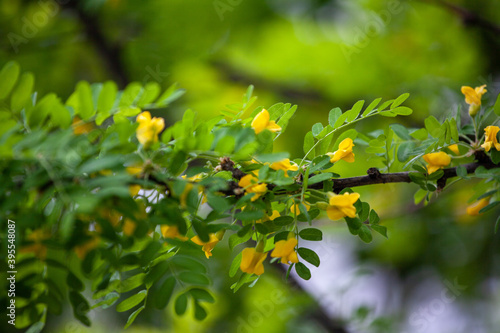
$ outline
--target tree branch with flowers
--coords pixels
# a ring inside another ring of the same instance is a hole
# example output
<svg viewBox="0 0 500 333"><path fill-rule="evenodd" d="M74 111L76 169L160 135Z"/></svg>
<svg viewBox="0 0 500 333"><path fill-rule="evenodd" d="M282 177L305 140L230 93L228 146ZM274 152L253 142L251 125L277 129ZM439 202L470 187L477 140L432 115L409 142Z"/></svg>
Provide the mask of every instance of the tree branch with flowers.
<svg viewBox="0 0 500 333"><path fill-rule="evenodd" d="M500 145L498 141L500 102L483 106L482 99L487 87L462 87L472 124L458 113L441 121L429 116L423 128L408 128L395 123L376 135L357 132L352 125L375 116L389 117L408 116L413 110L403 105L409 93L384 102L379 98L366 105L360 100L349 110L332 109L324 123L316 123L304 137L303 156L291 160L288 152L274 152L274 143L293 120L297 107L282 102L268 107L254 106L256 98L250 85L240 104L233 104L212 120L200 121L192 110L187 110L179 121L167 128L159 113L184 93L174 85L162 92L158 85L133 83L120 93L115 83L91 84L79 81L73 94L64 103L54 93L38 98L34 91L34 77L29 73L22 73L16 63L10 62L0 71L1 137L2 172L1 213L19 224L17 244L21 251L17 264L24 274L38 274L39 280L24 282L29 291L19 314L18 329L35 325L43 327L48 313L59 315L61 304L67 300L71 303L76 318L86 325L92 324L87 314L91 308L116 306L117 311L131 313L125 327L129 327L147 304L163 310L172 298L177 315L185 313L190 299L195 318L201 320L208 315L203 303L216 301L209 289L210 279L203 262L214 255L211 251L225 240L236 255L227 270L234 290L256 282L270 264L283 264L307 281L312 273L303 262L319 267L321 259L314 251L303 246L302 241L321 241L324 233L314 222L323 216L333 220L344 220L350 232L365 242L371 241L375 232L387 237L387 229L376 212L353 188L367 185L400 182L418 184L415 201L427 203L452 182L480 179L481 185L466 212L477 216L500 204ZM367 175L344 178L331 170L335 163L355 163L357 151L363 149L386 165L385 169L370 168ZM92 280L93 305L82 294L85 280ZM9 243L6 225L2 224L2 242ZM397 172L387 172L394 164L401 169ZM55 282L65 275L66 285ZM35 259L40 265L27 265Z"/></svg>

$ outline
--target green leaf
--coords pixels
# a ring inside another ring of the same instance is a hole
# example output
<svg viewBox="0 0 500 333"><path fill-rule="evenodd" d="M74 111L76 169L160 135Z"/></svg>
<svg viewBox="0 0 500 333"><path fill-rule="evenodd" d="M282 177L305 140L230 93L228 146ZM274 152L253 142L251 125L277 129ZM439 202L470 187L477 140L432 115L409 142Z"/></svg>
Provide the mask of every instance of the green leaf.
<svg viewBox="0 0 500 333"><path fill-rule="evenodd" d="M411 133L410 135L414 138L418 140L423 141L427 139L428 137L428 133L426 129L422 128L417 130L416 130Z"/></svg>
<svg viewBox="0 0 500 333"><path fill-rule="evenodd" d="M499 216L496 221L494 228L494 233L496 234L498 231L500 227L500 216Z"/></svg>
<svg viewBox="0 0 500 333"><path fill-rule="evenodd" d="M335 128L335 126L334 126L342 114L342 113L341 109L337 107L337 108L330 110L328 118L329 124L331 126Z"/></svg>
<svg viewBox="0 0 500 333"><path fill-rule="evenodd" d="M412 114L413 110L408 107L401 106L391 110L393 112L399 115L407 116Z"/></svg>
<svg viewBox="0 0 500 333"><path fill-rule="evenodd" d="M226 137L221 138L217 143L214 150L220 152L224 154L229 154L233 152L235 147L235 140L233 137L229 136L224 136Z"/></svg>
<svg viewBox="0 0 500 333"><path fill-rule="evenodd" d="M192 257L178 254L171 258L171 263L175 265L179 268L185 269L190 271L199 273L204 274L207 272L207 269L203 263Z"/></svg>
<svg viewBox="0 0 500 333"><path fill-rule="evenodd" d="M294 219L293 217L289 216L282 216L275 218L273 221L274 224L278 226L285 226L290 224L293 223Z"/></svg>
<svg viewBox="0 0 500 333"><path fill-rule="evenodd" d="M0 101L8 97L18 78L20 72L20 68L17 62L11 61L4 65L0 73Z"/></svg>
<svg viewBox="0 0 500 333"><path fill-rule="evenodd" d="M370 229L364 224L362 224L358 231L358 235L362 241L366 243L370 243L371 242L373 237L372 236Z"/></svg>
<svg viewBox="0 0 500 333"><path fill-rule="evenodd" d="M358 116L360 112L361 111L365 101L363 100L359 100L361 101L357 101L353 106L352 109L346 112L347 114L348 112L347 121L349 123L355 120Z"/></svg>
<svg viewBox="0 0 500 333"><path fill-rule="evenodd" d="M380 102L382 99L383 98L378 98L374 100L373 100L364 111L362 114L362 117L364 117L368 115Z"/></svg>
<svg viewBox="0 0 500 333"><path fill-rule="evenodd" d="M300 247L298 250L299 255L306 261L317 267L319 267L320 263L320 259L319 257L314 251L307 248Z"/></svg>
<svg viewBox="0 0 500 333"><path fill-rule="evenodd" d="M126 329L134 322L136 318L139 314L145 307L144 305L140 307L131 314L128 319L125 326L124 325L124 329Z"/></svg>
<svg viewBox="0 0 500 333"><path fill-rule="evenodd" d="M92 309L100 307L103 309L109 308L111 306L120 298L120 294L119 294L116 292L111 292L105 295L103 300L97 303L92 306Z"/></svg>
<svg viewBox="0 0 500 333"><path fill-rule="evenodd" d="M187 308L187 302L188 300L187 293L183 293L179 295L178 295L176 299L174 307L175 309L176 314L179 315L179 316L184 314Z"/></svg>
<svg viewBox="0 0 500 333"><path fill-rule="evenodd" d="M312 132L310 130L306 135L304 139L303 149L305 154L307 154L311 149L314 145L314 137ZM310 154L314 155L314 153L312 150ZM313 156L309 157L311 158L315 157Z"/></svg>
<svg viewBox="0 0 500 333"><path fill-rule="evenodd" d="M155 103L158 106L166 106L179 98L185 93L185 89L178 89L178 84L174 83L159 97Z"/></svg>
<svg viewBox="0 0 500 333"><path fill-rule="evenodd" d="M144 107L148 105L154 101L159 95L161 91L161 87L158 83L153 81L154 82L148 82L143 88L143 92L142 94L135 104L139 107Z"/></svg>
<svg viewBox="0 0 500 333"><path fill-rule="evenodd" d="M141 290L141 291L124 300L117 305L116 310L118 312L123 312L131 309L139 304L144 300L147 295L147 290Z"/></svg>
<svg viewBox="0 0 500 333"><path fill-rule="evenodd" d="M499 164L500 162L500 151L495 150L497 149L494 149L490 150L491 154L490 152L491 159L494 164Z"/></svg>
<svg viewBox="0 0 500 333"><path fill-rule="evenodd" d="M333 176L333 174L331 173L322 173L309 178L308 183L309 185L321 182L325 180L331 179Z"/></svg>
<svg viewBox="0 0 500 333"><path fill-rule="evenodd" d="M193 288L189 290L189 291L193 298L198 301L202 301L210 303L215 303L215 299L214 298L207 290L200 288Z"/></svg>
<svg viewBox="0 0 500 333"><path fill-rule="evenodd" d="M67 285L72 289L79 291L83 291L85 288L85 287L82 281L74 274L71 272L69 270L67 276L66 281Z"/></svg>
<svg viewBox="0 0 500 333"><path fill-rule="evenodd" d="M262 163L272 163L280 161L289 157L290 156L288 152L281 152L277 153L261 154L256 156L256 159Z"/></svg>
<svg viewBox="0 0 500 333"><path fill-rule="evenodd" d="M207 312L206 311L199 303L195 301L194 304L194 311L195 311L194 315L195 319L199 320L200 321L204 320L207 316Z"/></svg>
<svg viewBox="0 0 500 333"><path fill-rule="evenodd" d="M338 118L333 127L333 128L337 128L344 124L344 123L349 115L349 113L347 112L345 112Z"/></svg>
<svg viewBox="0 0 500 333"><path fill-rule="evenodd" d="M459 135L457 127L457 124L455 118L451 118L449 122L450 130L451 134L451 138L456 142L459 142Z"/></svg>
<svg viewBox="0 0 500 333"><path fill-rule="evenodd" d="M176 279L172 276L168 276L162 284L158 290L158 292L154 294L155 300L155 307L158 309L162 309L166 307L172 295L175 288L176 283Z"/></svg>
<svg viewBox="0 0 500 333"><path fill-rule="evenodd" d="M24 73L21 77L19 81L13 91L11 99L11 107L13 112L18 112L22 110L30 100L32 93L34 85L34 75L31 73Z"/></svg>
<svg viewBox="0 0 500 333"><path fill-rule="evenodd" d="M330 157L327 155L323 155L315 158L310 165L309 170L309 174L311 174L319 170L324 170L329 168L334 165L330 162Z"/></svg>
<svg viewBox="0 0 500 333"><path fill-rule="evenodd" d="M467 169L463 166L457 166L456 169L457 176L461 177L462 178L467 178Z"/></svg>
<svg viewBox="0 0 500 333"><path fill-rule="evenodd" d="M392 103L390 107L391 109L395 109L396 108L404 102L410 95L409 93L404 93L395 99Z"/></svg>
<svg viewBox="0 0 500 333"><path fill-rule="evenodd" d="M234 277L238 271L239 268L241 263L242 257L242 253L240 252L233 260L230 267L229 271L229 275L230 277Z"/></svg>
<svg viewBox="0 0 500 333"><path fill-rule="evenodd" d="M300 231L299 234L300 237L305 240L316 241L321 241L322 239L322 234L321 230L314 228L305 228Z"/></svg>
<svg viewBox="0 0 500 333"><path fill-rule="evenodd" d="M103 85L97 101L97 110L98 114L96 119L96 123L99 127L102 123L102 122L110 116L111 112L110 112L115 102L116 97L118 89L116 84L112 81L106 81Z"/></svg>
<svg viewBox="0 0 500 333"><path fill-rule="evenodd" d="M412 138L409 133L408 129L406 127L399 124L391 124L390 127L394 132L397 136L403 140L411 140Z"/></svg>
<svg viewBox="0 0 500 333"><path fill-rule="evenodd" d="M251 210L247 209L236 214L235 213L235 218L236 218L243 221L253 221L258 220L264 217L264 212L259 210Z"/></svg>
<svg viewBox="0 0 500 333"><path fill-rule="evenodd" d="M497 201L493 202L482 208L479 212L479 214L482 214L494 208L498 205L500 205L500 201Z"/></svg>
<svg viewBox="0 0 500 333"><path fill-rule="evenodd" d="M376 225L371 225L372 230L373 230L387 238L388 238L387 233L387 228L384 226L379 225L375 224Z"/></svg>
<svg viewBox="0 0 500 333"><path fill-rule="evenodd" d="M80 115L82 120L87 120L91 118L95 113L93 104L92 93L91 88L89 83L85 81L81 81L77 84L75 92L77 95L77 102L76 109L74 106L75 114ZM73 106L75 105L70 105Z"/></svg>
<svg viewBox="0 0 500 333"><path fill-rule="evenodd" d="M369 215L369 222L371 225L379 223L380 219L378 215L375 210L371 209Z"/></svg>
<svg viewBox="0 0 500 333"><path fill-rule="evenodd" d="M400 144L397 150L397 157L398 161L403 162L405 162L411 155L414 150L415 146L414 142L408 141L410 142L404 142Z"/></svg>
<svg viewBox="0 0 500 333"><path fill-rule="evenodd" d="M497 96L496 101L494 105L494 113L498 116L500 116L500 92Z"/></svg>
<svg viewBox="0 0 500 333"><path fill-rule="evenodd" d="M321 132L323 129L323 125L321 123L317 123L312 126L312 133L314 137L318 137L318 136Z"/></svg>
<svg viewBox="0 0 500 333"><path fill-rule="evenodd" d="M188 284L201 285L208 285L210 284L210 280L204 275L199 273L193 272L189 272L185 271L187 272L182 272L178 275L178 279L183 282Z"/></svg>
<svg viewBox="0 0 500 333"><path fill-rule="evenodd" d="M305 280L309 280L311 277L311 273L309 269L302 263L301 264L300 262L295 264L295 269L297 273L301 278Z"/></svg>
<svg viewBox="0 0 500 333"><path fill-rule="evenodd" d="M439 121L433 116L430 116L425 119L425 127L430 135L436 138L440 135L441 129L441 125Z"/></svg>

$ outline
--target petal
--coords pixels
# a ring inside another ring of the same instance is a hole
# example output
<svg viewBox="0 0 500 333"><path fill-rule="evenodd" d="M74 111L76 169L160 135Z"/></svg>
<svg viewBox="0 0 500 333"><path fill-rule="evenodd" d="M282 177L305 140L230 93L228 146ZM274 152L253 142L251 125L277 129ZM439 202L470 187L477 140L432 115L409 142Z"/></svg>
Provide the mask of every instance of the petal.
<svg viewBox="0 0 500 333"><path fill-rule="evenodd" d="M326 210L329 219L334 220L338 220L344 217L345 215L336 207L332 206L328 206Z"/></svg>
<svg viewBox="0 0 500 333"><path fill-rule="evenodd" d="M465 100L467 104L475 104L480 105L481 103L481 101L475 90L475 89L472 88L468 86L463 86L461 87L461 91L465 96Z"/></svg>
<svg viewBox="0 0 500 333"><path fill-rule="evenodd" d="M242 258L240 266L240 268L243 272L247 272L249 269L252 262L254 256L255 250L254 248L245 248L242 252Z"/></svg>
<svg viewBox="0 0 500 333"><path fill-rule="evenodd" d="M347 154L344 158L343 156L343 160L349 163L351 163L355 162L355 157L354 153L350 152L352 153Z"/></svg>
<svg viewBox="0 0 500 333"><path fill-rule="evenodd" d="M347 150L352 151L352 147L354 146L353 141L351 138L345 138L339 145L339 150Z"/></svg>
<svg viewBox="0 0 500 333"><path fill-rule="evenodd" d="M256 134L257 134L264 130L268 124L269 122L270 117L269 112L265 109L264 108L261 112L256 115L252 121L251 126L254 130Z"/></svg>
<svg viewBox="0 0 500 333"><path fill-rule="evenodd" d="M354 206L349 206L347 207L341 207L340 210L347 216L351 218L357 217L356 216L356 210Z"/></svg>
<svg viewBox="0 0 500 333"><path fill-rule="evenodd" d="M273 121L269 121L266 127L264 128L272 132L276 132L281 131L282 128Z"/></svg>
<svg viewBox="0 0 500 333"><path fill-rule="evenodd" d="M289 255L288 260L289 261L293 263L298 263L299 261L297 255L298 254L294 251Z"/></svg>
<svg viewBox="0 0 500 333"><path fill-rule="evenodd" d="M449 149L454 153L458 155L459 153L459 148L457 144L453 144L453 145L448 146L448 150Z"/></svg>
<svg viewBox="0 0 500 333"><path fill-rule="evenodd" d="M147 123L151 121L151 116L150 112L146 111L144 111L137 116L136 121L140 123Z"/></svg>

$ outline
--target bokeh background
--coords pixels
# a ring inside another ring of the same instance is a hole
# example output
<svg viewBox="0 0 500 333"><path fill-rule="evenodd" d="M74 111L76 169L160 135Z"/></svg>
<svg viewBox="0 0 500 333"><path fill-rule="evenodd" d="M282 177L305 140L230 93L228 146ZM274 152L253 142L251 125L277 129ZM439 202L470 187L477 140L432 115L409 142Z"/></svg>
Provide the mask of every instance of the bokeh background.
<svg viewBox="0 0 500 333"><path fill-rule="evenodd" d="M429 114L441 119L466 109L459 87L488 84L489 93L482 99L492 102L500 90L500 2L494 0L428 1L384 0L91 0L0 0L0 65L14 59L36 76L36 89L40 95L55 91L64 101L80 79L95 82L114 80L122 87L133 81L145 82L156 81L165 88L176 82L187 91L184 96L159 114L171 124L180 118L184 110L191 108L203 118L213 117L227 104L239 102L248 85L254 84L259 105L268 107L277 102L296 103L300 109L276 144L276 150L288 150L293 158L301 157L304 134L318 121L325 123L330 109L337 106L347 111L357 100L392 99L407 91L412 95L407 103L415 111L411 117L370 120L357 126L358 131L368 133L396 122L408 127L420 127ZM229 287L234 282L226 275L233 255L225 245L217 247L207 266L213 278L213 291L218 301L209 308L209 317L200 324L189 314L177 318L170 307L164 312L146 308L128 332L435 332L500 332L500 237L492 232L499 210L493 210L477 218L465 215L467 202L474 192L474 184L461 181L449 187L427 206L414 204L415 186L406 184L373 186L359 189L364 199L376 209L389 230L389 240L376 236L372 243L366 245L350 235L344 223L326 220L316 222L325 232L324 242L306 244L321 256L321 268L311 267L313 278L308 281L284 281L283 270L270 266L256 285L233 294ZM109 310L92 311L93 328L86 328L73 319L69 310L61 317L49 318L47 332L65 333L94 332L121 332L128 315ZM357 162L353 165L342 162L334 167L343 176L363 175L368 167L380 166L377 160L367 158L361 145L355 148Z"/></svg>

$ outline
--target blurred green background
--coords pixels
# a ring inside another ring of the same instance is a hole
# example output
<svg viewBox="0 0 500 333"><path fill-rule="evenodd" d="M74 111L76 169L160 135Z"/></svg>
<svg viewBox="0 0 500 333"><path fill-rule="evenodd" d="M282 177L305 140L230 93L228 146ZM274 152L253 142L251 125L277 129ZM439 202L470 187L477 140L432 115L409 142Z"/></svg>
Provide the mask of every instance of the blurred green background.
<svg viewBox="0 0 500 333"><path fill-rule="evenodd" d="M176 81L187 93L161 114L170 124L180 118L184 110L192 108L204 119L216 115L227 104L239 102L248 85L254 84L259 105L268 107L277 102L297 103L300 109L276 144L276 150L289 150L292 158L301 157L303 137L315 122L326 122L329 109L337 106L346 110L358 100L391 99L405 92L412 94L407 104L415 110L411 117L370 120L357 126L358 131L367 133L395 122L418 128L429 114L442 119L466 107L459 87L487 84L489 92L482 100L493 101L500 89L500 30L494 23L500 21L500 2L493 0L476 1L322 0L171 0L167 1L97 0L42 0L36 1L0 0L0 66L10 60L18 61L23 69L34 72L39 95L54 91L65 101L79 80L94 82L114 80L122 87L133 81L156 81L165 88ZM492 233L498 209L474 218L464 215L467 202L474 192L473 184L462 182L448 188L427 207L413 204L414 186L405 184L362 188L358 191L379 213L389 232L389 240L378 237L368 245L350 236L344 224L326 220L318 223L328 236L321 245L310 244L321 255L322 267L312 269L313 279L298 286L284 282L282 271L269 266L255 287L233 294L228 287L233 283L226 274L233 255L220 245L206 265L214 278L213 289L218 301L209 308L210 315L205 322L195 322L190 314L177 318L171 312L144 311L129 332L327 332L338 326L350 332L499 332L500 285L499 236ZM62 318L49 318L47 332L121 332L128 315L108 310L94 312L95 326L86 329L72 318L70 311ZM362 147L355 147L357 162L353 165L342 162L335 167L342 176L363 175L370 166L379 166L375 160L367 160Z"/></svg>

